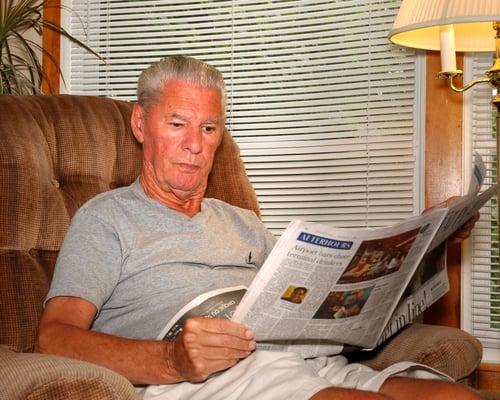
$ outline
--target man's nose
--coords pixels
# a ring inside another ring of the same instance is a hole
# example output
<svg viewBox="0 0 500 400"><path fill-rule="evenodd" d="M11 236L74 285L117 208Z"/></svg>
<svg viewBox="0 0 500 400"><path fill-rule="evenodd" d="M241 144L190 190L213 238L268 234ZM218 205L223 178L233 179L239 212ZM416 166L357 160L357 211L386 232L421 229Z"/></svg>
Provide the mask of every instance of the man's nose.
<svg viewBox="0 0 500 400"><path fill-rule="evenodd" d="M184 139L183 148L194 154L202 153L203 145L203 140L201 129L195 128L190 128L186 133Z"/></svg>

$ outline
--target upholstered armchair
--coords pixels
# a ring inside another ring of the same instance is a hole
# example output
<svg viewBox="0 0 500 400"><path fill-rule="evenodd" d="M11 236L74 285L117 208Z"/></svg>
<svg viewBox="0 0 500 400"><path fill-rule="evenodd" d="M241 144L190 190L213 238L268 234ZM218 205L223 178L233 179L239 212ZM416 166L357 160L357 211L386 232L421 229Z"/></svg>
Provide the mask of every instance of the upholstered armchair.
<svg viewBox="0 0 500 400"><path fill-rule="evenodd" d="M131 183L139 174L141 162L140 149L132 134L129 124L131 104L106 98L67 95L55 96L30 96L0 95L0 353L0 399L137 399L134 388L126 379L107 369L79 360L33 353L42 304L49 287L58 251L71 219L78 207L98 193ZM481 359L481 346L477 340L457 329L414 324L401 332L375 352L353 354L355 358L378 369L398 360L412 360L427 364L447 373L457 380L467 379L473 373ZM259 214L258 202L248 179L236 145L227 133L216 156L214 168L209 181L207 196L221 199Z"/></svg>

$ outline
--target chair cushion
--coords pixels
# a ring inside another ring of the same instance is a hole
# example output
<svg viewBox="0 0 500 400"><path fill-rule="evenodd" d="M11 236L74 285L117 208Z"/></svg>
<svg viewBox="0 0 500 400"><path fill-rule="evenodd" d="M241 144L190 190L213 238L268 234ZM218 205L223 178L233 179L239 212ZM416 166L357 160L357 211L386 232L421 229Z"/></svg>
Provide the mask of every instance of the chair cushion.
<svg viewBox="0 0 500 400"><path fill-rule="evenodd" d="M99 192L131 183L139 174L141 162L139 146L131 134L128 122L130 116L131 104L97 97L73 96L23 96L5 95L0 97L0 109L3 116L0 120L0 190L3 208L0 212L0 248L28 249L35 248L49 250L58 250L73 214L86 201Z"/></svg>
<svg viewBox="0 0 500 400"><path fill-rule="evenodd" d="M131 384L124 378L110 370L85 362L62 357L38 354L16 353L0 345L0 386L2 390L2 398L13 400L69 400L74 399L97 400L138 400L139 397Z"/></svg>
<svg viewBox="0 0 500 400"><path fill-rule="evenodd" d="M0 250L0 280L1 284L0 297L0 343L17 350L29 352L33 351L42 309L42 304L48 291L57 253L53 251L43 251L33 250L29 252L21 250Z"/></svg>
<svg viewBox="0 0 500 400"><path fill-rule="evenodd" d="M447 374L457 381L467 377L480 365L482 354L482 346L478 340L466 332L455 328L414 323L405 328L373 352L358 352L348 356L353 361L359 361L377 370L381 370L398 361L411 361L431 366Z"/></svg>
<svg viewBox="0 0 500 400"><path fill-rule="evenodd" d="M207 189L205 196L219 199L233 205L254 211L260 218L260 210L258 201L254 190L249 180L243 163L240 157L240 153L239 148L228 132L226 132L215 156L213 169L209 177Z"/></svg>

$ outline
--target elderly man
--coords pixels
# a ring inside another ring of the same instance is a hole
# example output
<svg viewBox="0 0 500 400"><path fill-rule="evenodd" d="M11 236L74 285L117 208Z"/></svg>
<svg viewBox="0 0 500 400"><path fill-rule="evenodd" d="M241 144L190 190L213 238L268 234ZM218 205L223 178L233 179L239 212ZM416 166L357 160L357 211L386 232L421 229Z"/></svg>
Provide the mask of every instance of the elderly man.
<svg viewBox="0 0 500 400"><path fill-rule="evenodd" d="M84 205L75 216L62 246L41 323L38 344L39 351L63 355L96 363L117 371L136 384L143 385L142 394L147 399L388 399L442 398L475 399L475 395L466 389L449 382L441 375L422 366L399 364L380 372L349 363L341 356L304 361L294 353L255 351L256 344L251 328L228 320L197 318L188 319L181 335L172 342L155 340L167 321L183 306L199 294L208 290L240 284L248 285L274 244L274 239L252 212L234 207L214 199L203 199L215 152L223 136L225 120L225 89L222 76L217 70L195 59L183 57L171 57L154 64L142 73L138 83L138 103L134 107L131 120L134 135L142 145L143 165L140 177L130 186L101 194ZM425 382L397 375L437 378ZM252 264L246 261L251 250Z"/></svg>

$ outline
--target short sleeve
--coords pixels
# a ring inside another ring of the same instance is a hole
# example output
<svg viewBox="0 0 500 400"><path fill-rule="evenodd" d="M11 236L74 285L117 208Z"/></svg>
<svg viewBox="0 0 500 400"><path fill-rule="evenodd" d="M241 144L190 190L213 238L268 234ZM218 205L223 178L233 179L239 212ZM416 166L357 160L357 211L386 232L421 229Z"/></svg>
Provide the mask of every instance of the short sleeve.
<svg viewBox="0 0 500 400"><path fill-rule="evenodd" d="M102 306L111 295L120 278L122 262L122 248L117 230L107 222L95 215L86 208L79 210L72 219L70 227L65 237L58 257L52 282L46 301L57 296L70 296L82 298L94 304L98 310L98 314Z"/></svg>

